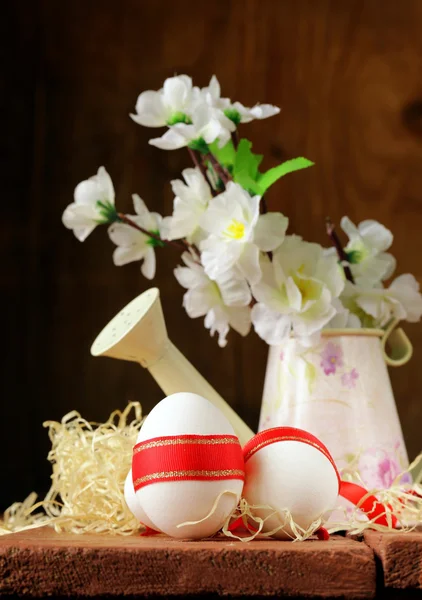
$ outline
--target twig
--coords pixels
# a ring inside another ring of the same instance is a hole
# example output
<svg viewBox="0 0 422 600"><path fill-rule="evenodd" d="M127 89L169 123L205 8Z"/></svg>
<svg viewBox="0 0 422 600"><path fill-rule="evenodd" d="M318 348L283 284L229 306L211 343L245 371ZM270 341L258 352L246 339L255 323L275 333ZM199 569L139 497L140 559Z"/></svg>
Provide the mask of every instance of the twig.
<svg viewBox="0 0 422 600"><path fill-rule="evenodd" d="M118 213L118 217L120 221L136 229L144 234L149 237L165 245L171 245L179 249L185 250L189 250L195 254L200 260L200 252L196 245L190 243L186 240L164 240L158 235L146 230L140 226L131 219L126 215L122 213Z"/></svg>
<svg viewBox="0 0 422 600"><path fill-rule="evenodd" d="M165 245L171 245L180 249L186 249L188 243L183 241L167 240L162 239L160 236L143 228L136 223L128 216L122 213L118 213L117 215L120 221L136 229L141 232L145 235Z"/></svg>
<svg viewBox="0 0 422 600"><path fill-rule="evenodd" d="M222 181L223 182L225 186L233 179L230 175L218 161L215 157L211 152L206 153L206 157L211 163L216 173Z"/></svg>
<svg viewBox="0 0 422 600"><path fill-rule="evenodd" d="M198 159L198 155L196 151L188 147L188 151L191 158L194 164L200 171L210 188L210 190L213 196L216 196L217 194L208 178L207 173L206 167L203 163L200 156Z"/></svg>
<svg viewBox="0 0 422 600"><path fill-rule="evenodd" d="M355 282L350 268L348 264L344 264L349 261L343 248L339 238L335 230L335 226L328 216L326 219L326 229L327 233L331 240L337 252L339 259L344 271L345 276L347 280L354 284Z"/></svg>
<svg viewBox="0 0 422 600"><path fill-rule="evenodd" d="M265 214L269 211L268 210L266 199L263 194L263 196L261 198L260 206L260 210L261 214Z"/></svg>
<svg viewBox="0 0 422 600"><path fill-rule="evenodd" d="M239 142L239 139L237 130L231 132L231 139L235 150L237 150Z"/></svg>

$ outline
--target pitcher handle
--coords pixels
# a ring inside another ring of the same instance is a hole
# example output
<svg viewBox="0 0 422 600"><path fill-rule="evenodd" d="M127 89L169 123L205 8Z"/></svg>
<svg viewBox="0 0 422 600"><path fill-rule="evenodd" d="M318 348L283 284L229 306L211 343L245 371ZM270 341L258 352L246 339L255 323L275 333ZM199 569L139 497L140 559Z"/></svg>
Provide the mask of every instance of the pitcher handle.
<svg viewBox="0 0 422 600"><path fill-rule="evenodd" d="M412 356L413 352L413 347L405 332L400 328L395 329L399 321L397 320L393 320L387 329L381 341L384 359L387 365L397 367L406 364ZM386 348L387 340L391 348L391 356L387 353Z"/></svg>

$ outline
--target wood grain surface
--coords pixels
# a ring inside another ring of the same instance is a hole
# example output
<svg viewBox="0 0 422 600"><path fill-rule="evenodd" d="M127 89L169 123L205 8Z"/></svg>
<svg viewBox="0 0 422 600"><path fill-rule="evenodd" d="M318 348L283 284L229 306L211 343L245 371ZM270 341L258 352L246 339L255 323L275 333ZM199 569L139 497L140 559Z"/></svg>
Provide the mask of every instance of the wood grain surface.
<svg viewBox="0 0 422 600"><path fill-rule="evenodd" d="M325 543L314 540L298 543L263 540L244 543L223 538L193 542L176 540L159 535L153 537L55 534L52 530L46 529L11 535L0 540L0 594L14 594L34 597L57 596L139 596L162 595L167 597L206 594L249 597L254 596L332 598L371 598L375 596L376 578L373 552L365 544L341 537L334 537Z"/></svg>
<svg viewBox="0 0 422 600"><path fill-rule="evenodd" d="M41 492L48 486L48 441L42 421L61 418L68 410L76 409L89 419L102 420L129 400L139 400L147 412L163 395L149 375L134 364L90 357L91 342L112 315L148 286L136 263L116 269L111 258L113 248L104 231L97 231L82 245L61 225L61 214L72 198L74 186L105 164L115 183L118 207L129 212L132 193L138 192L153 210L170 214L172 200L170 182L190 163L185 151L163 152L146 144L154 131L139 127L128 118L142 89L156 89L172 73L189 73L200 86L216 72L226 95L247 103L270 102L283 107L279 117L245 126L241 132L251 138L269 167L281 159L303 155L315 161L316 167L287 177L269 193L269 206L289 214L291 229L309 239L324 243L324 216L337 221L346 213L354 222L373 217L394 230L399 273L410 272L422 280L420 232L422 228L422 1L375 0L281 0L147 1L18 0L4 6L2 43L3 117L1 250L3 259L1 280L7 341L2 362L3 382L0 448L3 457L0 508L36 489ZM169 332L176 345L253 428L257 426L267 349L254 334L243 340L234 334L223 351L198 321L189 320L181 306L183 292L171 273L178 261L177 251L159 250L156 284L161 290ZM412 363L390 373L410 457L421 451L422 326L406 327L416 349Z"/></svg>

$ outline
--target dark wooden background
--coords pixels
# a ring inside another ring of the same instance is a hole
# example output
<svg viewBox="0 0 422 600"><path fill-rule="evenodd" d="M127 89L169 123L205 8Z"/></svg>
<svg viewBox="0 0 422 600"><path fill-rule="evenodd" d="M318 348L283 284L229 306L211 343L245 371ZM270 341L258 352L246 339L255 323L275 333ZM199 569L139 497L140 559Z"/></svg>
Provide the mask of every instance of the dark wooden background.
<svg viewBox="0 0 422 600"><path fill-rule="evenodd" d="M267 167L283 158L304 155L316 161L316 168L285 178L269 195L270 208L283 210L290 217L291 229L311 240L324 242L324 216L337 220L345 213L356 221L375 217L395 232L394 250L401 272L411 272L421 280L422 182L422 2L418 0L207 0L131 0L19 0L2 4L2 153L0 166L2 198L1 242L4 339L2 411L0 439L2 466L0 509L34 489L45 491L50 468L45 458L49 445L42 421L59 418L74 408L89 419L104 420L113 409L138 399L148 411L163 395L146 371L133 364L90 357L90 342L113 314L150 284L140 274L138 263L117 269L112 263L112 245L104 231L97 231L82 245L61 224L61 213L72 200L74 186L105 164L115 182L117 202L121 210L130 210L132 192L138 192L154 210L169 214L173 196L168 182L190 163L184 150L168 153L148 146L147 141L156 131L139 127L128 118L142 89L158 89L165 78L175 73L190 73L197 85L205 85L214 72L219 76L224 94L247 103L270 102L283 107L279 117L245 126L243 131L266 157ZM253 428L257 425L266 358L266 347L254 334L245 339L231 335L228 347L222 351L204 329L201 320L190 321L181 306L183 292L171 275L179 257L172 249L160 250L156 284L161 290L168 328L175 343ZM391 374L410 457L421 451L422 326L406 327L416 347L413 362Z"/></svg>

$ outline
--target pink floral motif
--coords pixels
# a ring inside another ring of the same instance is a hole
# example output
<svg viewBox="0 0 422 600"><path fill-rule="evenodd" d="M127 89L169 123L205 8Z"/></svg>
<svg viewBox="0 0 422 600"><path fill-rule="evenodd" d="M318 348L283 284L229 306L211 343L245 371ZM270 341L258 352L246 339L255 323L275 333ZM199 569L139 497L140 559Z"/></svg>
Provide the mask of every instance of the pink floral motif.
<svg viewBox="0 0 422 600"><path fill-rule="evenodd" d="M328 342L321 354L321 361L320 365L324 371L325 375L335 374L337 368L343 367L343 353L341 347L331 342Z"/></svg>
<svg viewBox="0 0 422 600"><path fill-rule="evenodd" d="M390 488L396 478L403 470L400 466L395 456L389 455L385 450L370 449L362 455L359 464L359 470L363 481L369 489L373 488L378 489L386 489ZM401 478L400 483L411 483L411 477L409 473L405 473Z"/></svg>
<svg viewBox="0 0 422 600"><path fill-rule="evenodd" d="M347 388L352 389L356 387L356 381L359 377L359 374L355 368L354 367L351 371L342 375L341 380L342 385Z"/></svg>
<svg viewBox="0 0 422 600"><path fill-rule="evenodd" d="M284 351L281 351L279 355L280 362L281 361L283 361L285 356L284 353Z"/></svg>

